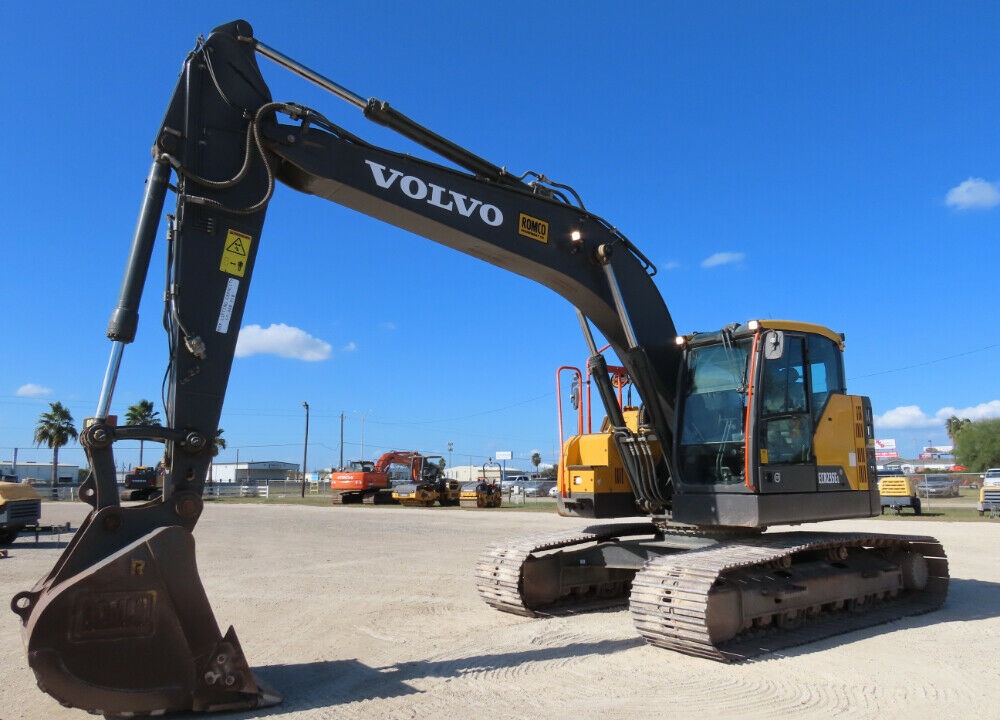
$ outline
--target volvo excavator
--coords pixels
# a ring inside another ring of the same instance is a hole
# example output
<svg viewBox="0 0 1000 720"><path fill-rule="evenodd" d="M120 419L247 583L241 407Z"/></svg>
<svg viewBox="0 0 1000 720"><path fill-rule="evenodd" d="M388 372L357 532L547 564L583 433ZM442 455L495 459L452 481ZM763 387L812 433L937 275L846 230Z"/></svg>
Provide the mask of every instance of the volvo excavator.
<svg viewBox="0 0 1000 720"><path fill-rule="evenodd" d="M434 133L380 100L363 98L258 40L245 20L214 29L187 57L153 144L153 158L116 307L106 329L112 348L95 412L80 435L92 470L78 494L92 509L50 573L10 601L23 626L27 656L40 688L64 704L112 717L255 708L280 702L280 695L255 679L233 628L221 633L196 568L193 530L203 510L202 494L269 201L278 183L350 208L546 285L572 303L591 356L588 365L608 417L605 441L626 483L606 485L597 470L609 459L580 456L560 482L561 512L605 521L589 529L503 542L485 552L476 570L478 590L491 606L531 616L594 602L629 602L638 629L651 643L724 661L938 607L944 600L949 578L944 550L932 537L835 532L764 532L765 527L878 515L870 403L845 391L841 335L814 324L762 321L730 325L716 332L679 335L653 279L654 264L613 225L586 209L576 192L537 173L513 174ZM175 195L175 209L166 216L167 273L163 317L169 343L164 425L115 426L108 416L125 346L135 340L139 305L167 193ZM315 83L446 161L439 164L371 145L314 110L295 103L274 101L257 65L258 54ZM139 439L164 443L162 495L146 503L122 506L115 483L114 443ZM606 339L642 401L633 421L625 420L594 333Z"/></svg>

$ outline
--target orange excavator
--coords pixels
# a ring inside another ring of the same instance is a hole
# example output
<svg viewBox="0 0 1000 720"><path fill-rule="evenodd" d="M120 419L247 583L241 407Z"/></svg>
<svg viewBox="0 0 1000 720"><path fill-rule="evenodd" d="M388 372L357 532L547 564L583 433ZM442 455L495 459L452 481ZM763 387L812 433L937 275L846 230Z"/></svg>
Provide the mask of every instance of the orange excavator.
<svg viewBox="0 0 1000 720"><path fill-rule="evenodd" d="M767 527L879 515L871 402L846 390L843 334L812 323L752 319L711 332L679 334L653 277L657 268L614 224L589 211L573 188L531 171L517 176L432 132L380 100L361 97L257 40L249 23L240 20L218 27L190 52L154 140L153 159L119 297L108 324L111 352L96 411L79 437L93 471L78 493L92 508L51 572L10 601L22 624L28 660L40 687L63 704L114 717L263 707L281 700L254 677L233 629L221 633L196 568L193 530L205 506L202 497L268 205L278 183L366 214L545 285L572 304L590 354L587 366L607 416L599 442L561 465L559 512L617 522L500 543L483 553L476 570L478 591L496 609L530 616L597 600L629 604L636 629L652 644L725 662L938 608L948 593L948 562L941 544L931 537L818 531L766 532ZM163 426L115 426L109 413L125 345L135 340L140 302L167 192L176 194L176 209L167 216L167 271L163 315L169 350ZM371 145L307 106L273 100L256 64L259 53L364 111L364 116L433 151L446 165ZM164 471L161 497L136 505L120 504L113 444L139 439L164 443ZM619 359L639 400L634 414L623 409L594 333L596 329ZM609 485L598 470L611 464L611 452L622 482Z"/></svg>
<svg viewBox="0 0 1000 720"><path fill-rule="evenodd" d="M377 504L399 503L398 499L393 498L393 482L393 467L405 467L405 483L417 484L422 482L425 472L426 457L415 451L399 451L395 450L383 454L376 462L364 461L353 461L348 470L331 473L330 484L333 491L333 504L352 504L356 503Z"/></svg>

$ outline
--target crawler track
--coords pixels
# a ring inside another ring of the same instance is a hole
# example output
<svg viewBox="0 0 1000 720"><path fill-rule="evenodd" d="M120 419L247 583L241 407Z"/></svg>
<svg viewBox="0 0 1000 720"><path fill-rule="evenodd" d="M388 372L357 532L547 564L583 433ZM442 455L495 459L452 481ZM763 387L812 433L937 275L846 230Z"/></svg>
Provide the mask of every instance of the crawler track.
<svg viewBox="0 0 1000 720"><path fill-rule="evenodd" d="M481 556L476 569L476 583L479 594L490 605L501 611L532 617L537 616L541 612L551 610L551 606L535 607L526 602L523 594L522 571L525 561L533 553L553 550L626 537L653 534L656 530L650 522L594 526L582 530L553 534L549 533L523 537L506 544L491 545ZM605 595L599 601L589 598L568 598L560 604L565 610L570 605L585 605L590 609L596 604L602 606L621 605L627 603L628 591L627 587L619 594L611 596Z"/></svg>
<svg viewBox="0 0 1000 720"><path fill-rule="evenodd" d="M948 585L947 561L941 544L931 537L853 534L789 533L749 542L732 543L679 555L656 557L634 578L630 606L634 622L641 635L651 644L721 661L735 661L936 609L944 602ZM709 591L721 580L737 571L759 571L784 566L797 554L833 549L840 546L874 549L883 552L913 551L927 560L929 578L923 590L905 590L890 598L845 598L801 614L800 618L784 625L778 615L760 620L731 640L716 645L710 636L709 622L714 594Z"/></svg>
<svg viewBox="0 0 1000 720"><path fill-rule="evenodd" d="M476 568L476 587L486 603L500 610L526 616L629 603L636 629L650 644L727 663L931 611L943 605L948 589L948 562L940 542L924 536L795 532L719 542L687 552L665 544L663 554L655 554L630 581L615 588L615 593L570 593L555 604L533 605L526 599L524 567L530 556L584 545L652 534L651 525L644 523L590 527L585 530L531 536L486 549ZM908 576L902 564L919 566L921 582L894 586L892 578ZM726 590L743 593L741 601L726 600ZM720 625L738 627L732 632L719 632ZM884 583L872 590L869 583Z"/></svg>

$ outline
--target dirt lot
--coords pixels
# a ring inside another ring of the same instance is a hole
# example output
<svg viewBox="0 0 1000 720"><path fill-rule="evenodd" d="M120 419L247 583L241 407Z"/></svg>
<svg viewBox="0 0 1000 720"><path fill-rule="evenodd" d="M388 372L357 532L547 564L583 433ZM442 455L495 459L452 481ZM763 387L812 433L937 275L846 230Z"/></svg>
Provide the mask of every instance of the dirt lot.
<svg viewBox="0 0 1000 720"><path fill-rule="evenodd" d="M946 608L938 612L835 638L740 665L723 665L647 646L635 635L627 609L551 619L527 619L494 611L478 599L471 576L478 554L491 540L588 524L545 514L437 509L210 504L196 530L200 571L220 625L234 624L256 674L284 693L284 702L275 708L227 717L400 719L405 718L649 718L678 715L709 718L995 718L1000 697L1000 522L930 522L918 519L826 523L828 529L935 535L942 541L950 557L952 584ZM86 717L81 711L65 709L37 690L23 652L18 619L10 612L0 617L0 720L51 720ZM50 569L61 552L54 538L38 543L22 537L0 563L0 592L6 598L30 586ZM44 521L78 523L84 513L81 503L46 503Z"/></svg>

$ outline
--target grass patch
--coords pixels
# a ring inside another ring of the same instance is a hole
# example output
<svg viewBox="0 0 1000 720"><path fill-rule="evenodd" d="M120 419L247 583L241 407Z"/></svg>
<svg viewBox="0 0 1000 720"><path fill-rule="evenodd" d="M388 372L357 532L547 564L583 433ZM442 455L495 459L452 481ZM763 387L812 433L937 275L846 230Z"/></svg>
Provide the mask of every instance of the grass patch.
<svg viewBox="0 0 1000 720"><path fill-rule="evenodd" d="M898 515L888 508L879 518L887 522L896 522L902 520L920 520L930 522L1000 522L1000 519L981 516L975 508L962 505L954 505L954 500L932 500L929 509L925 506L921 515L916 515L907 507ZM250 497L206 498L207 503L244 504L279 504L332 507L331 495L325 494L308 494L303 498L298 493L273 493L268 497ZM548 499L528 499L525 503L516 505L504 504L498 509L487 509L434 506L434 509L442 511L461 511L519 513L543 513L556 514L556 502ZM386 504L377 507L404 510L408 509L400 505ZM347 507L366 507L359 504Z"/></svg>
<svg viewBox="0 0 1000 720"><path fill-rule="evenodd" d="M331 495L322 494L307 494L304 498L294 493L272 493L267 497L225 497L221 498L205 497L206 503L225 504L279 504L333 507ZM462 508L458 506L442 507L435 505L434 509L445 511L458 510L474 510L478 512L540 512L556 514L556 504L554 500L539 499L535 500L530 499L523 504L514 505L504 504L498 509ZM397 504L379 504L379 508L409 509ZM361 503L344 506L347 507L368 507Z"/></svg>
<svg viewBox="0 0 1000 720"><path fill-rule="evenodd" d="M990 521L989 515L980 516L976 508L948 506L941 505L937 506L933 505L929 508L923 508L921 515L916 515L910 510L905 508L899 516L889 509L881 518L888 521L909 520L914 519L918 520L960 522L977 521Z"/></svg>

